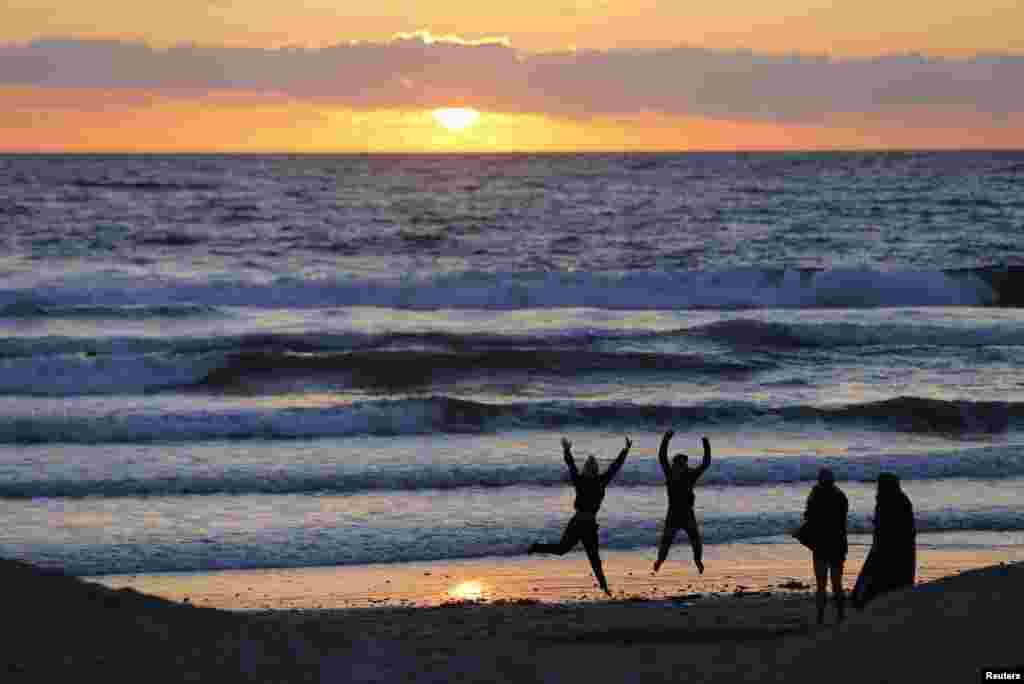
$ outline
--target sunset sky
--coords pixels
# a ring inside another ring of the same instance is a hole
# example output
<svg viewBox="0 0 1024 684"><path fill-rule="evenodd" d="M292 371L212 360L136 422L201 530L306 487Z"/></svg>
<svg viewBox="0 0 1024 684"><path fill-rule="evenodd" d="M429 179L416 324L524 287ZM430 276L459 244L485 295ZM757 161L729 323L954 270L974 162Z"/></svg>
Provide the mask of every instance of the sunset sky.
<svg viewBox="0 0 1024 684"><path fill-rule="evenodd" d="M699 4L653 0L523 0L499 4L464 0L381 0L371 3L313 0L285 3L262 0L183 0L159 4L122 0L6 0L0 13L0 151L398 151L619 150L1024 147L1024 4L1018 0L936 1L721 0ZM441 108L474 109L476 113L437 114Z"/></svg>

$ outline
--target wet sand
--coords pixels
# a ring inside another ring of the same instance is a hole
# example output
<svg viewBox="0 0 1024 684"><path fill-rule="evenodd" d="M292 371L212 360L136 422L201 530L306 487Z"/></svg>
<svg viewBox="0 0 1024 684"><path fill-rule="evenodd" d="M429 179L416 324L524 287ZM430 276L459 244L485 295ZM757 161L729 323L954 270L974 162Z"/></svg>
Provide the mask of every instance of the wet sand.
<svg viewBox="0 0 1024 684"><path fill-rule="evenodd" d="M418 563L170 574L104 576L93 579L113 588L128 587L174 601L232 610L292 610L436 606L455 601L538 601L544 603L604 602L610 600L598 588L581 547L563 557L529 556ZM706 573L700 576L692 563L689 546L677 545L657 575L651 572L655 549L625 552L603 551L604 568L615 600L698 598L707 599L742 593L805 593L813 582L810 554L803 547L793 544L736 544L708 546L705 550ZM975 568L1024 559L1024 548L1011 546L999 548L920 549L917 580L925 582ZM852 543L843 583L851 588L869 547Z"/></svg>

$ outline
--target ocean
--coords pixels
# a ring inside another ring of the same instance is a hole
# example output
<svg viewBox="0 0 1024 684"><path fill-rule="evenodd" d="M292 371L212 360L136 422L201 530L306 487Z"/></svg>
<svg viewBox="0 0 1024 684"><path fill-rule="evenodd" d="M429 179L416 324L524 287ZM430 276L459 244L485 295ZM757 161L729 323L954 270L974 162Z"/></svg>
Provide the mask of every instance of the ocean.
<svg viewBox="0 0 1024 684"><path fill-rule="evenodd" d="M635 445L600 513L602 545L611 549L653 550L667 504L656 452L662 431L677 430L672 449L700 457L700 436L711 438L714 460L697 490L697 512L707 543L789 544L819 467L830 466L850 498L854 543L868 543L877 473L896 472L915 506L922 547L1024 546L1024 152L327 156L0 156L0 549L0 555L84 575L369 564L519 555L537 539L557 539L572 511L572 496L558 440L571 438L579 461L591 453L606 467L629 435Z"/></svg>

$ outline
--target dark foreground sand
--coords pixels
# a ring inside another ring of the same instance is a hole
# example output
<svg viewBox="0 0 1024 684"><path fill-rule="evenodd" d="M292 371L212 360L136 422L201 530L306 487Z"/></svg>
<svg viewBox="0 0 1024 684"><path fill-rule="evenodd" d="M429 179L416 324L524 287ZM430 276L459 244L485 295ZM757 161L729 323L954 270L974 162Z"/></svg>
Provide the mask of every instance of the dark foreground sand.
<svg viewBox="0 0 1024 684"><path fill-rule="evenodd" d="M837 628L812 626L813 601L807 592L762 593L701 598L652 599L641 597L607 602L547 603L523 599L430 607L242 612L192 606L51 573L14 561L0 561L0 579L8 597L0 655L0 681L7 682L373 682L556 682L767 681L790 682L975 682L981 666L1024 662L1021 621L1024 610L1024 563L997 565L933 581L882 598Z"/></svg>

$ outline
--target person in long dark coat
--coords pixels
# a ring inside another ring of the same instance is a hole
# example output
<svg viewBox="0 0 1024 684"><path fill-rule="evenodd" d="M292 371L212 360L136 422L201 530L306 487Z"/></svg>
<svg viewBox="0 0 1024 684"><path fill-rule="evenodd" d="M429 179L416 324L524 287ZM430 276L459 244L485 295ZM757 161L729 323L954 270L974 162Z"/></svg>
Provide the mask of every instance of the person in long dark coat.
<svg viewBox="0 0 1024 684"><path fill-rule="evenodd" d="M914 585L916 571L916 529L912 504L901 488L899 478L891 473L883 473L879 476L875 511L873 542L854 589L853 600L855 607L861 609L871 600L882 593Z"/></svg>
<svg viewBox="0 0 1024 684"><path fill-rule="evenodd" d="M843 571L848 549L847 532L848 500L844 493L836 486L833 472L827 468L819 470L818 481L808 496L805 513L804 537L812 551L813 565L817 588L816 597L817 618L818 624L823 624L827 601L827 586L830 575L838 623L843 620L845 603L843 588Z"/></svg>

